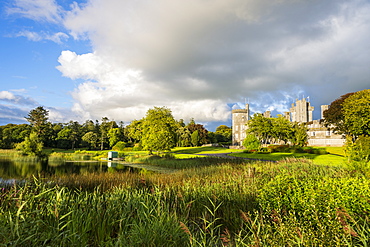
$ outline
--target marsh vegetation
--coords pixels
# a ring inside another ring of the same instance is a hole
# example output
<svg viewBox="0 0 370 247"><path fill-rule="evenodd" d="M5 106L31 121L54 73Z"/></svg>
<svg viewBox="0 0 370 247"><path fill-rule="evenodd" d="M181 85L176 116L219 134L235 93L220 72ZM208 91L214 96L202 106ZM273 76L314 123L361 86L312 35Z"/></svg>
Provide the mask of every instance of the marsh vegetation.
<svg viewBox="0 0 370 247"><path fill-rule="evenodd" d="M100 173L94 172L43 177L34 177L18 183L2 185L0 203L0 243L5 246L365 246L369 244L370 228L370 187L369 172L365 170L360 172L344 164L333 166L319 165L308 159L293 158L272 162L268 162L210 157L175 159L177 154L168 154L163 157L147 155L143 153L130 153L131 159L155 166L171 169L172 173L116 171ZM214 153L221 153L223 149L214 149ZM196 155L195 151L188 150L191 155ZM178 150L183 156L186 150Z"/></svg>

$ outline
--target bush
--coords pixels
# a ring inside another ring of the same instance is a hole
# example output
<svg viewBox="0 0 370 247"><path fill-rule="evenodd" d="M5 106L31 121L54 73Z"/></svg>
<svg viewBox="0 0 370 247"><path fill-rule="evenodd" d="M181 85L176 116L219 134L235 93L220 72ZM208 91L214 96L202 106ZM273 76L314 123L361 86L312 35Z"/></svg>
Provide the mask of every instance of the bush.
<svg viewBox="0 0 370 247"><path fill-rule="evenodd" d="M117 151L124 151L125 148L127 144L125 142L121 141L117 142L112 148L112 150Z"/></svg>
<svg viewBox="0 0 370 247"><path fill-rule="evenodd" d="M366 163L370 161L370 136L361 136L353 143L348 142L346 149L346 150L351 161L355 161L364 162Z"/></svg>
<svg viewBox="0 0 370 247"><path fill-rule="evenodd" d="M268 151L272 153L277 152L290 152L291 150L290 151L290 146L288 145L269 145L267 148Z"/></svg>
<svg viewBox="0 0 370 247"><path fill-rule="evenodd" d="M261 146L261 144L257 137L254 135L250 134L246 136L243 142L243 146L247 149L245 150L259 150Z"/></svg>

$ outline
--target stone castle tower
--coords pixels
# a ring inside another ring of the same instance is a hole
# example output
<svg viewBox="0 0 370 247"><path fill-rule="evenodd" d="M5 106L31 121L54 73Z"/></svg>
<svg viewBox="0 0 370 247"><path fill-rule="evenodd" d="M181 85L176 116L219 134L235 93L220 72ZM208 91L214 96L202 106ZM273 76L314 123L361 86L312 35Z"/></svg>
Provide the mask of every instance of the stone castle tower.
<svg viewBox="0 0 370 247"><path fill-rule="evenodd" d="M293 103L292 102L292 106L290 109L291 117L291 121L294 122L304 123L311 122L312 120L312 115L314 108L314 107L310 105L310 102L306 101L306 98L301 99L303 100L299 100L297 99L295 104Z"/></svg>
<svg viewBox="0 0 370 247"><path fill-rule="evenodd" d="M308 138L308 146L343 146L345 141L342 136L334 133L329 129L321 124L319 120L313 120L313 112L314 108L306 98L299 100L298 99L292 105L289 112L284 112L284 117L288 120L292 122L307 123L308 131L307 130ZM250 118L249 104L246 104L245 109L240 109L232 110L232 144L233 148L238 148L242 147L242 143L246 136L247 125L246 125ZM323 112L330 107L327 105L321 105L321 119L323 119ZM262 116L269 118L271 117L271 112L267 111Z"/></svg>
<svg viewBox="0 0 370 247"><path fill-rule="evenodd" d="M246 134L246 128L247 128L246 124L249 119L249 104L246 104L246 105L245 109L238 109L232 110L232 145L235 146L242 146L242 142L245 138Z"/></svg>

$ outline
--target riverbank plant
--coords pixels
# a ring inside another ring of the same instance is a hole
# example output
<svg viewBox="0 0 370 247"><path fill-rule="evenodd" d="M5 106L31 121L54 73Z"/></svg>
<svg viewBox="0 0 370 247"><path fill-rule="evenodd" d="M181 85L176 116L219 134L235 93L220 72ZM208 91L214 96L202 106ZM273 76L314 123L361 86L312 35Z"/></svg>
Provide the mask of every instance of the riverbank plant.
<svg viewBox="0 0 370 247"><path fill-rule="evenodd" d="M117 172L113 173L64 176L30 180L25 183L1 188L0 207L0 244L6 246L366 246L369 242L370 230L370 180L366 174L354 173L342 167L316 165L305 159L294 159L275 162L248 162L207 158L189 161L199 164L186 169L181 166L172 174Z"/></svg>

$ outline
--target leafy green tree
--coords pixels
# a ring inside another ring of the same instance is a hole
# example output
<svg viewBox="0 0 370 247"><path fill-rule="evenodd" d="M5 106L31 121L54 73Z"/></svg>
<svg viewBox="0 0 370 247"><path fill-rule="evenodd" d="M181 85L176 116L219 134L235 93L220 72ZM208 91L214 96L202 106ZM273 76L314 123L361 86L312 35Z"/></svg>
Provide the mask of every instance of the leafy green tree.
<svg viewBox="0 0 370 247"><path fill-rule="evenodd" d="M293 145L303 147L307 145L308 141L308 135L307 133L308 129L305 123L300 123L294 122L296 123L292 123L292 131L290 139L290 141L292 144Z"/></svg>
<svg viewBox="0 0 370 247"><path fill-rule="evenodd" d="M186 147L191 146L191 133L189 129L185 126L178 126L176 131L177 135L177 146Z"/></svg>
<svg viewBox="0 0 370 247"><path fill-rule="evenodd" d="M171 110L165 107L155 107L147 111L146 116L143 120L141 125L142 131L142 135L141 144L144 150L148 150L150 154L154 151L160 151L169 150L175 146L176 136L176 122L172 115Z"/></svg>
<svg viewBox="0 0 370 247"><path fill-rule="evenodd" d="M343 104L345 100L349 97L355 93L348 93L346 94L341 96L330 104L328 109L323 112L323 115L324 119L322 120L324 125L328 128L332 130L334 132L338 134L348 134L348 130L344 122Z"/></svg>
<svg viewBox="0 0 370 247"><path fill-rule="evenodd" d="M263 144L266 144L270 142L273 137L272 126L272 122L271 118L268 118L264 117L261 113L257 113L252 116L252 118L248 121L247 126L248 124L247 134L252 134L258 138Z"/></svg>
<svg viewBox="0 0 370 247"><path fill-rule="evenodd" d="M253 150L259 150L261 146L261 143L256 136L252 134L248 134L243 141L243 145L248 151Z"/></svg>
<svg viewBox="0 0 370 247"><path fill-rule="evenodd" d="M32 132L29 136L30 137L26 137L25 141L21 142L22 143L17 144L16 149L22 151L22 153L29 155L42 156L43 156L42 152L43 146L42 142L40 141L36 132Z"/></svg>
<svg viewBox="0 0 370 247"><path fill-rule="evenodd" d="M200 131L196 130L191 134L191 142L194 147L195 145L195 147L200 145L200 137L199 132Z"/></svg>
<svg viewBox="0 0 370 247"><path fill-rule="evenodd" d="M275 140L277 142L283 141L285 145L292 135L293 131L292 127L292 123L287 119L281 115L277 115L279 116L276 118L271 118L271 123L272 127L271 131L271 135Z"/></svg>
<svg viewBox="0 0 370 247"><path fill-rule="evenodd" d="M142 127L143 119L141 120L133 120L124 130L124 135L128 138L129 142L134 143L138 143L142 138Z"/></svg>
<svg viewBox="0 0 370 247"><path fill-rule="evenodd" d="M343 107L343 112L344 118L343 125L353 140L356 140L358 136L362 135L366 136L370 136L370 89L364 89L366 90L359 91L351 95L345 99L342 105Z"/></svg>
<svg viewBox="0 0 370 247"><path fill-rule="evenodd" d="M215 135L217 142L231 142L232 138L232 129L229 127L225 125L221 125L216 128Z"/></svg>
<svg viewBox="0 0 370 247"><path fill-rule="evenodd" d="M119 151L124 151L125 146L126 148L126 143L122 141L120 141L116 143L112 148L112 150Z"/></svg>
<svg viewBox="0 0 370 247"><path fill-rule="evenodd" d="M198 131L199 138L199 142L198 145L202 145L208 143L208 132L203 125L199 124L196 124L192 118L191 123L187 125L187 127L192 135L195 131Z"/></svg>
<svg viewBox="0 0 370 247"><path fill-rule="evenodd" d="M58 141L58 147L61 148L67 149L70 147L71 143L71 140L70 142L69 138L71 135L72 130L70 128L66 127L65 127L60 131L58 132L56 140Z"/></svg>
<svg viewBox="0 0 370 247"><path fill-rule="evenodd" d="M108 131L109 144L111 148L112 147L117 143L124 140L124 133L122 128L120 128L116 127L118 128L113 128Z"/></svg>
<svg viewBox="0 0 370 247"><path fill-rule="evenodd" d="M96 133L92 131L90 131L86 133L82 136L82 140L87 143L89 144L89 149L96 149L98 142L98 137Z"/></svg>
<svg viewBox="0 0 370 247"><path fill-rule="evenodd" d="M110 129L118 127L115 121L108 121L110 120L106 117L103 117L102 119L102 123L101 123L99 128L100 132L100 146L102 151L104 148L104 144L107 142L108 138L108 133Z"/></svg>
<svg viewBox="0 0 370 247"><path fill-rule="evenodd" d="M366 136L362 135L357 138L355 142L353 144L351 141L347 142L346 148L345 149L348 157L350 161L353 161L362 162L364 166L368 163L370 162L370 136Z"/></svg>
<svg viewBox="0 0 370 247"><path fill-rule="evenodd" d="M48 119L49 111L44 108L45 107L40 106L30 111L27 116L26 119L31 125L38 138L39 141L44 142L45 140L45 136L47 131L48 125Z"/></svg>

